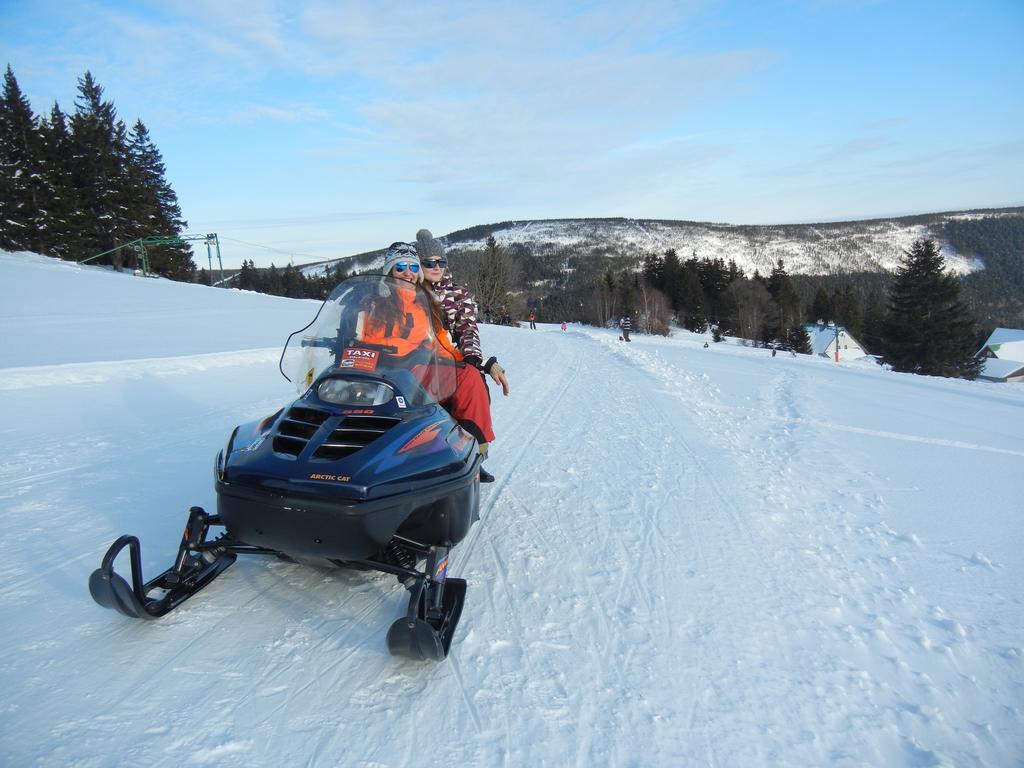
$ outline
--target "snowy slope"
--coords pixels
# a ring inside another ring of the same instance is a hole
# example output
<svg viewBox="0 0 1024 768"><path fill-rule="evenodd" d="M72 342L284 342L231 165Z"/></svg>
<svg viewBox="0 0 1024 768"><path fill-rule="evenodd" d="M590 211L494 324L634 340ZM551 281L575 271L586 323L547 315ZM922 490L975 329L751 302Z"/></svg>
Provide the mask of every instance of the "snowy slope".
<svg viewBox="0 0 1024 768"><path fill-rule="evenodd" d="M141 536L143 564L151 573L170 564L188 505L214 506L211 461L236 422L269 413L291 397L290 385L276 373L277 343L312 315L312 304L282 301L251 304L246 294L77 270L33 258L0 256L0 286L21 285L3 294L5 364L13 348L6 330L19 322L17 348L47 347L45 364L19 356L0 372L0 621L5 629L0 666L0 763L7 765L407 766L420 763L483 766L1019 765L1024 751L1024 544L1020 477L1024 468L1024 387L918 378L877 368L712 344L688 334L623 343L597 328L482 329L485 350L499 355L512 376L513 396L494 400L497 439L489 465L499 481L483 490L482 520L455 552L455 571L471 584L450 659L430 666L388 657L383 635L406 601L394 578L253 559L240 561L213 585L160 622L131 621L92 603L85 582L111 540L125 531ZM171 321L170 351L119 340L123 318L102 308L138 303L161 308L137 333L156 334ZM86 279L95 302L61 324L54 308L77 294ZM206 325L189 320L204 311L234 319L213 351ZM246 329L277 327L263 344Z"/></svg>
<svg viewBox="0 0 1024 768"><path fill-rule="evenodd" d="M951 221L1024 216L1024 208L1010 208L978 212L950 212L884 219L813 224L747 225L623 218L535 220L505 222L459 230L441 238L450 251L483 250L488 235L493 235L499 245L509 248L523 247L532 257L565 259L569 256L612 255L628 258L630 262L649 254L662 254L671 247L684 259L694 256L735 262L749 276L758 270L762 275L769 274L781 258L790 274L839 274L857 272L894 272L915 240L929 237L939 242L949 273L962 275L984 268L984 254L958 252L945 238L945 224ZM382 251L307 265L300 269L308 276L322 275L339 263L350 272L375 268L382 263Z"/></svg>
<svg viewBox="0 0 1024 768"><path fill-rule="evenodd" d="M233 289L218 292L201 285L174 283L161 279L145 279L99 267L85 266L30 254L12 254L0 251L0 328L0 357L7 367L187 355L279 346L287 332L307 323L320 302L298 301Z"/></svg>
<svg viewBox="0 0 1024 768"><path fill-rule="evenodd" d="M982 213L940 213L911 217L813 224L765 225L760 226L636 219L584 219L517 221L452 233L443 239L454 250L483 249L487 234L492 234L500 246L525 245L534 255L602 252L634 257L675 249L683 260L692 256L733 261L748 274L769 274L781 258L790 274L837 274L855 272L894 271L915 239L932 238L940 244L950 274L965 274L984 267L980 254L957 252L945 239L944 228L947 221L983 218L1020 217L1024 212L1020 208Z"/></svg>

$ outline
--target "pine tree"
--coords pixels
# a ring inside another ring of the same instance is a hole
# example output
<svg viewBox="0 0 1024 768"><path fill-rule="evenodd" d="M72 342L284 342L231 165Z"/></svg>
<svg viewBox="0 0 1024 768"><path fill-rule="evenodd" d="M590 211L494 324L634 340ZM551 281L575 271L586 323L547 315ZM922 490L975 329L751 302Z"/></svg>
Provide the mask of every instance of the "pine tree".
<svg viewBox="0 0 1024 768"><path fill-rule="evenodd" d="M622 314L632 316L634 312L637 289L637 275L627 272L621 272L617 278L618 288L619 304L622 308Z"/></svg>
<svg viewBox="0 0 1024 768"><path fill-rule="evenodd" d="M732 282L737 279L741 279L745 277L743 270L739 268L734 259L729 260L727 270L727 284Z"/></svg>
<svg viewBox="0 0 1024 768"><path fill-rule="evenodd" d="M785 341L791 329L800 324L801 318L799 297L786 270L782 259L780 259L767 280L766 286L776 306L777 312L777 318L775 327L771 329L772 336L781 342Z"/></svg>
<svg viewBox="0 0 1024 768"><path fill-rule="evenodd" d="M166 180L164 164L160 152L152 141L148 130L141 120L137 120L132 129L127 145L129 214L132 238L154 236L177 237L186 226L175 193ZM196 269L188 245L162 245L152 249L150 263L153 272L178 280L191 280Z"/></svg>
<svg viewBox="0 0 1024 768"><path fill-rule="evenodd" d="M887 322L884 348L886 360L898 371L951 377L976 378L981 363L974 358L975 338L974 321L960 297L960 286L955 277L946 273L944 260L934 240L917 240L904 256L889 295L889 317Z"/></svg>
<svg viewBox="0 0 1024 768"><path fill-rule="evenodd" d="M283 282L281 278L281 274L272 262L265 274L263 283L261 290L266 293L279 296L283 295L284 289Z"/></svg>
<svg viewBox="0 0 1024 768"><path fill-rule="evenodd" d="M854 337L859 338L863 336L863 321L860 301L852 285L847 284L840 290L834 291L831 299L834 310L832 318L837 324L841 323Z"/></svg>
<svg viewBox="0 0 1024 768"><path fill-rule="evenodd" d="M333 289L334 286L346 279L348 275L341 262L340 261L335 263L333 268L329 275L330 288Z"/></svg>
<svg viewBox="0 0 1024 768"><path fill-rule="evenodd" d="M281 275L282 289L282 295L292 298L302 298L306 296L307 289L305 276L291 263L284 270Z"/></svg>
<svg viewBox="0 0 1024 768"><path fill-rule="evenodd" d="M812 350L811 340L807 331L803 325L797 325L789 330L783 345L784 349L791 350L800 354L811 354Z"/></svg>
<svg viewBox="0 0 1024 768"><path fill-rule="evenodd" d="M698 270L701 286L705 297L706 307L706 315L709 321L716 323L723 321L735 313L735 305L728 289L734 281L743 277L743 273L732 259L727 266L722 259L712 259L704 258L699 261Z"/></svg>
<svg viewBox="0 0 1024 768"><path fill-rule="evenodd" d="M79 100L75 101L76 111L71 120L72 171L79 202L73 227L80 235L75 258L84 258L109 249L130 239L128 212L130 202L127 160L126 131L123 123L117 119L113 103L103 100L103 90L88 71L79 80ZM118 251L109 261L118 267L122 256Z"/></svg>
<svg viewBox="0 0 1024 768"><path fill-rule="evenodd" d="M42 140L28 100L23 94L9 64L4 77L3 91L0 100L0 247L9 250L41 250L40 227L45 227L45 211L43 207L44 179L40 162L42 154Z"/></svg>
<svg viewBox="0 0 1024 768"><path fill-rule="evenodd" d="M237 285L239 289L252 291L256 291L260 290L260 277L252 260L243 260L241 267L237 275Z"/></svg>
<svg viewBox="0 0 1024 768"><path fill-rule="evenodd" d="M687 260L683 266L679 282L678 293L680 304L679 312L681 324L688 330L695 332L704 332L707 327L707 311L705 298L695 260Z"/></svg>
<svg viewBox="0 0 1024 768"><path fill-rule="evenodd" d="M663 290L670 303L673 312L678 312L682 305L682 265L675 249L670 248L665 251L663 263Z"/></svg>
<svg viewBox="0 0 1024 768"><path fill-rule="evenodd" d="M49 119L40 123L40 131L42 138L42 162L47 191L47 226L42 238L43 244L41 252L67 259L75 250L76 234L73 228L73 222L77 208L77 196L70 163L71 141L66 118L58 104L54 103Z"/></svg>
<svg viewBox="0 0 1024 768"><path fill-rule="evenodd" d="M658 290L662 291L664 287L664 259L661 255L655 254L649 254L644 258L643 269L643 274L644 278L649 285Z"/></svg>
<svg viewBox="0 0 1024 768"><path fill-rule="evenodd" d="M864 316L864 328L862 342L866 351L877 355L884 347L884 337L886 330L887 318L884 305L879 293L875 291L870 294Z"/></svg>
<svg viewBox="0 0 1024 768"><path fill-rule="evenodd" d="M826 322L829 320L834 320L832 302L827 291L823 286L819 286L815 292L815 296L810 309L810 315L806 318L811 322Z"/></svg>

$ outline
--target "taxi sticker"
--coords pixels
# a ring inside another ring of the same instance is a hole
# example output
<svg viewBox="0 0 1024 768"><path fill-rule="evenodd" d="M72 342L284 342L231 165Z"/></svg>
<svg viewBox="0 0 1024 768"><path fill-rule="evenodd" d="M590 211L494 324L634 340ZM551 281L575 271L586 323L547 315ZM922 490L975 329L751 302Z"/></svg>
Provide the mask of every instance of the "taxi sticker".
<svg viewBox="0 0 1024 768"><path fill-rule="evenodd" d="M377 367L379 356L379 352L375 350L362 349L356 348L344 348L339 367L357 370L373 371Z"/></svg>

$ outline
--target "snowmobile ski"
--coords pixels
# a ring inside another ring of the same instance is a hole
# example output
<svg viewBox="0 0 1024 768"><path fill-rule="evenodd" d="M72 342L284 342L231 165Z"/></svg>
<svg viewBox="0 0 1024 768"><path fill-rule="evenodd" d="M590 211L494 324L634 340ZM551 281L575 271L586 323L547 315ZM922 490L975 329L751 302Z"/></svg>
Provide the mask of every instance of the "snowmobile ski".
<svg viewBox="0 0 1024 768"><path fill-rule="evenodd" d="M432 548L425 573L407 585L410 593L407 615L395 621L388 630L387 643L390 654L420 661L426 660L440 661L448 655L453 637L462 613L467 585L466 580L447 577L447 548Z"/></svg>
<svg viewBox="0 0 1024 768"><path fill-rule="evenodd" d="M161 617L210 583L236 560L236 554L223 546L208 546L205 537L210 524L219 524L219 520L198 507L192 507L174 565L149 582L143 582L139 539L130 535L120 536L107 551L99 568L92 573L89 580L90 593L96 602L102 606L113 609L128 617L150 619ZM114 561L126 546L129 550L131 577L131 586L114 569Z"/></svg>

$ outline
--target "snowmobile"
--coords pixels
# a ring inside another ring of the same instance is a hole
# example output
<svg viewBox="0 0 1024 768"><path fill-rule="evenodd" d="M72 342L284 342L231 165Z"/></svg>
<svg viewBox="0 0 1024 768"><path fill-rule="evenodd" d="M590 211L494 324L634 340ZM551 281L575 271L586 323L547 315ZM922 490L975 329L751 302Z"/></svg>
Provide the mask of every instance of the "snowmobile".
<svg viewBox="0 0 1024 768"><path fill-rule="evenodd" d="M423 317L430 317L429 301L422 288L384 276L358 276L338 284L310 324L288 337L278 367L302 394L295 401L266 418L234 428L214 464L217 515L192 507L173 566L149 581L143 580L139 539L123 535L112 544L88 582L95 602L133 618L153 619L164 615L213 581L242 554L258 554L383 572L397 576L410 593L407 614L390 625L386 644L393 655L420 660L445 659L465 603L466 581L448 576L449 554L479 518L479 472L482 459L475 438L456 423L441 404L454 389L456 363L438 354L431 328L409 328L382 344L365 333L373 318L409 309L409 290ZM115 571L115 561L126 548L129 554L130 583ZM404 305L396 301L404 290Z"/></svg>

